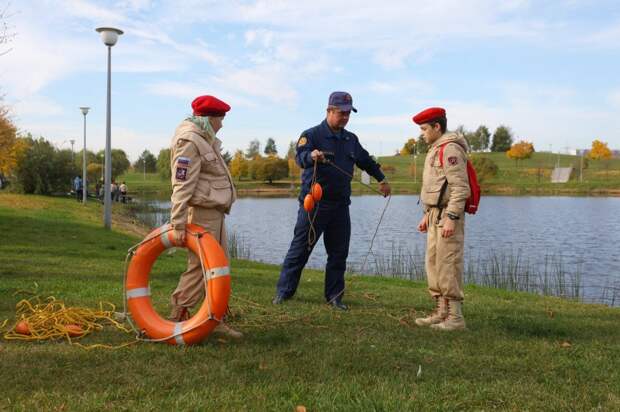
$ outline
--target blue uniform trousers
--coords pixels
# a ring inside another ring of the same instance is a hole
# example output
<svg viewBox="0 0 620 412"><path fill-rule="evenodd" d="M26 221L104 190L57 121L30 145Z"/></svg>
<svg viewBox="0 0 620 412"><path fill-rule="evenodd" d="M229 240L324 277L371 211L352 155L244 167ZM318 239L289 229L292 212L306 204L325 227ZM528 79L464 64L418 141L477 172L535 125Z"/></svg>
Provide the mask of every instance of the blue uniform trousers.
<svg viewBox="0 0 620 412"><path fill-rule="evenodd" d="M348 204L344 202L333 203L329 202L320 202L314 224L316 232L316 241L309 249L308 236L310 225L307 212L300 206L294 232L294 236L282 266L279 280L277 284L277 294L285 298L289 298L294 295L298 286L303 268L307 262L313 247L322 235L328 257L325 272L325 285L324 294L327 301L341 297L344 293L345 282L344 276L348 254L351 229L349 210ZM311 213L311 217L317 209L316 208Z"/></svg>

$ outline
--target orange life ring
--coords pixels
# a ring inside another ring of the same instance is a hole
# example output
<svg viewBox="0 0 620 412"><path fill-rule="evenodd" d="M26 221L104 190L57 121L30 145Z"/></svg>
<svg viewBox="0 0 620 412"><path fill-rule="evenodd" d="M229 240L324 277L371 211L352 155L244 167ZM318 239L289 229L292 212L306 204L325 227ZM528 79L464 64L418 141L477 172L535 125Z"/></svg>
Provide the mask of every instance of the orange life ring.
<svg viewBox="0 0 620 412"><path fill-rule="evenodd" d="M136 249L127 270L125 288L128 309L134 321L152 340L164 340L171 345L189 345L201 342L218 324L226 313L231 289L229 264L225 252L217 241L202 227L192 224L186 226L186 244L176 244L170 224L166 224L155 230L146 237L147 241L142 244ZM149 275L153 265L161 253L172 247L185 247L200 257L207 275L206 298L197 313L185 322L173 322L162 318L153 308L150 295Z"/></svg>

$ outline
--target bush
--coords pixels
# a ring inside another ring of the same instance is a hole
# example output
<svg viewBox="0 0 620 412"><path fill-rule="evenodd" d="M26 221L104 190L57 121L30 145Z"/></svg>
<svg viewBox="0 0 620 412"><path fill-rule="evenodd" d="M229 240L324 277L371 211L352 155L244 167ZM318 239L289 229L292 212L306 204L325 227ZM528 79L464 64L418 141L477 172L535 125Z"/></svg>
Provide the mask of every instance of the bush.
<svg viewBox="0 0 620 412"><path fill-rule="evenodd" d="M269 156L265 158L258 157L250 161L250 173L253 179L264 181L267 181L270 185L275 180L284 178L288 176L288 161L284 159L281 159L275 156Z"/></svg>
<svg viewBox="0 0 620 412"><path fill-rule="evenodd" d="M157 162L157 169L162 179L166 180L171 178L171 172L170 157L171 153L169 148L165 149L161 149L158 155Z"/></svg>
<svg viewBox="0 0 620 412"><path fill-rule="evenodd" d="M498 166L490 158L479 156L472 156L471 160L477 175L479 182L482 182L486 180L496 176L498 172Z"/></svg>
<svg viewBox="0 0 620 412"><path fill-rule="evenodd" d="M25 193L46 194L50 194L56 192L69 192L72 187L72 180L77 175L81 175L81 171L79 171L72 160L72 154L70 150L58 150L49 142L42 138L36 139L28 138L28 148L20 159L16 169L16 175L18 183Z"/></svg>

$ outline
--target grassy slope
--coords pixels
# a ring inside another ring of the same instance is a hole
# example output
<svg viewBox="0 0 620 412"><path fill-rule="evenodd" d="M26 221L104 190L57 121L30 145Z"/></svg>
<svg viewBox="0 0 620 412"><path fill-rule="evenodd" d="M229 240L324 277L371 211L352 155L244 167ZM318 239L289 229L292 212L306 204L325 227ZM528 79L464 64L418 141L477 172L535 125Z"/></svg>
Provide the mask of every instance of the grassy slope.
<svg viewBox="0 0 620 412"><path fill-rule="evenodd" d="M542 153L536 153L529 159L519 162L518 166L503 153L485 153L476 155L490 158L497 164L500 170L496 177L483 182L483 193L488 194L607 194L620 195L620 159L613 159L607 163L600 161L590 161L589 167L584 170L583 182L579 182L579 157L567 155L560 155L560 164L563 168L574 164L575 171L571 180L565 184L551 184L549 176L558 159L557 155ZM413 182L412 157L391 156L381 157L378 161L385 166L393 166L396 170L387 174L395 193L418 193L423 169L424 155L417 157L416 163L417 171L417 183ZM170 194L170 186L168 180L161 180L157 174L146 174L146 181L142 174L130 172L120 178L126 180L131 190L143 190ZM290 194L290 179L276 182L272 185L254 181L235 182L241 194L269 193ZM353 193L371 193L357 183L353 183ZM294 182L298 185L297 178ZM297 194L295 189L292 193Z"/></svg>
<svg viewBox="0 0 620 412"><path fill-rule="evenodd" d="M96 410L103 409L152 410L156 409L207 410L293 410L296 405L304 405L310 410L563 410L620 410L620 309L468 286L465 310L470 330L464 333L443 334L412 326L416 311L429 309L429 300L422 284L389 279L349 277L346 300L352 308L347 314L330 310L322 303L323 273L305 271L297 298L278 308L269 304L278 272L277 267L249 262L233 261L232 323L247 335L240 343L210 338L202 345L186 348L157 344L140 344L116 351L98 350L88 351L62 343L19 343L0 340L0 356L3 368L0 410ZM138 239L132 235L100 229L98 205L84 207L70 200L0 194L0 321L13 315L14 305L22 295L14 296L15 291L37 287L41 296L53 295L73 305L94 307L100 299L121 305L121 273L125 250ZM151 283L157 309L166 311L167 300L184 265L183 253L162 256L157 262ZM123 343L132 338L112 329L88 337L85 342Z"/></svg>

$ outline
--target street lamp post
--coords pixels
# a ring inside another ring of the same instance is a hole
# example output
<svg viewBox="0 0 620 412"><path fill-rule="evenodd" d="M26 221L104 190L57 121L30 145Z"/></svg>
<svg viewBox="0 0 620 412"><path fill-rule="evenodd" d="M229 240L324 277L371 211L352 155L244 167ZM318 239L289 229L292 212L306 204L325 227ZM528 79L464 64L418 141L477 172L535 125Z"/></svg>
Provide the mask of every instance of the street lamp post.
<svg viewBox="0 0 620 412"><path fill-rule="evenodd" d="M106 135L105 158L104 200L104 226L107 230L111 228L111 152L111 48L116 44L119 35L124 34L121 30L109 27L100 27L95 30L101 34L102 41L108 47L107 74L107 99L106 122Z"/></svg>
<svg viewBox="0 0 620 412"><path fill-rule="evenodd" d="M71 145L72 161L73 163L74 159L74 147L75 139L70 139L69 141Z"/></svg>
<svg viewBox="0 0 620 412"><path fill-rule="evenodd" d="M87 201L87 177L86 154L86 115L88 114L90 107L80 107L84 119L83 124L83 169L82 173L83 189L83 195L82 200L85 205Z"/></svg>

